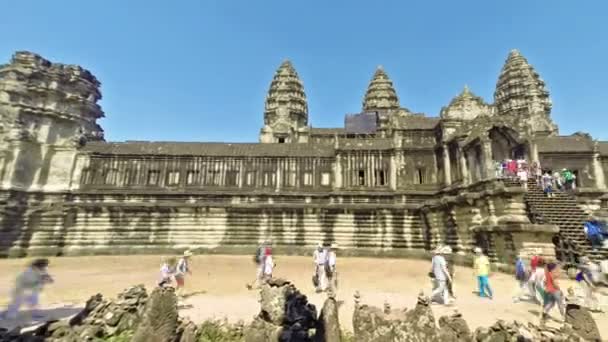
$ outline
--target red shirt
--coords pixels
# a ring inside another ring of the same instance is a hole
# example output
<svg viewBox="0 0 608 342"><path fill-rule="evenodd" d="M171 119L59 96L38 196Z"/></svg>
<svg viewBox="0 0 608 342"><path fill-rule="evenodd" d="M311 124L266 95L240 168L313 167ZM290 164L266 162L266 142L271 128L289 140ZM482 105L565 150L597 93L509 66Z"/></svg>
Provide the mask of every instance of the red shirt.
<svg viewBox="0 0 608 342"><path fill-rule="evenodd" d="M551 293L555 293L558 289L555 282L554 278L553 273L547 270L546 272L545 270L546 292Z"/></svg>
<svg viewBox="0 0 608 342"><path fill-rule="evenodd" d="M538 256L534 256L531 258L530 265L532 271L533 271L537 268L538 264L539 258Z"/></svg>

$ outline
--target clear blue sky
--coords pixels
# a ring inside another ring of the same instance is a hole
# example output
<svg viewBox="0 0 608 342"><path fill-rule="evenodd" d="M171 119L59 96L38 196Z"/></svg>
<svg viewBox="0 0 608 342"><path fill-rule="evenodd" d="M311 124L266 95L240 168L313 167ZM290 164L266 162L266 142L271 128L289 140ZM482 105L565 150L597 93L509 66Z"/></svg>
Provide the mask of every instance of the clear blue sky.
<svg viewBox="0 0 608 342"><path fill-rule="evenodd" d="M342 127L345 113L359 112L366 87L377 65L382 64L395 84L403 107L432 116L467 84L476 93L491 102L498 74L510 49L517 47L547 82L554 104L553 115L562 135L584 130L603 141L608 139L608 1L544 1L540 0L510 1L381 1L286 1L270 0L244 1L66 0L48 1L16 0L3 2L0 8L0 62L7 62L15 50L34 51L53 61L81 65L93 72L102 83L103 105L107 117L100 121L108 140L245 141L257 141L263 118L264 98L275 70L286 57L292 61L304 83L309 102L310 122L314 127Z"/></svg>

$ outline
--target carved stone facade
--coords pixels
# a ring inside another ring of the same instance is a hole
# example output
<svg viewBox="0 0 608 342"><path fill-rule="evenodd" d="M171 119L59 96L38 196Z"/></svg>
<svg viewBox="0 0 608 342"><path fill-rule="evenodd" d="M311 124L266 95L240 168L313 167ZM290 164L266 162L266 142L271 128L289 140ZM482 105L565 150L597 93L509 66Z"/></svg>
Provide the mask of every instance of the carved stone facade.
<svg viewBox="0 0 608 342"><path fill-rule="evenodd" d="M608 142L595 142L586 135L559 136L549 116L550 104L547 92L537 73L517 51L511 53L500 75L493 104L486 103L467 88L442 109L439 118L413 113L401 107L392 83L382 68L377 69L364 96L363 113L347 116L344 128L312 128L308 121L308 107L303 85L291 62L284 62L273 77L266 102L259 143L104 142L102 130L95 121L104 115L99 105L99 81L83 68L51 63L34 54L21 52L0 69L0 215L0 254L61 254L172 250L187 247L204 250L247 251L261 240L271 238L278 249L289 253L305 250L319 241L339 243L347 253L391 253L399 255L429 251L439 243L449 243L458 253L466 254L473 245L487 242L487 248L497 261L510 262L503 247L551 250L551 239L557 228L530 222L522 188L495 179L494 160L519 157L538 161L553 171L565 166L577 171L581 200L597 213L606 209L606 183L608 159Z"/></svg>

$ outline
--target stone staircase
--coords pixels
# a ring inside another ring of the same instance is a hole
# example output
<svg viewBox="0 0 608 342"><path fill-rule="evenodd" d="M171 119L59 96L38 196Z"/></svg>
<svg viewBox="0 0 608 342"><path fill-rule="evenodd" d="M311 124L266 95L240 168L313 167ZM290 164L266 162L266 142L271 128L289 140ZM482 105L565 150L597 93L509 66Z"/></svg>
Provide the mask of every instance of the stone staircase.
<svg viewBox="0 0 608 342"><path fill-rule="evenodd" d="M554 192L554 197L547 197L544 193L541 187L536 184L535 180L528 180L528 192L525 197L529 212L535 221L544 223L557 225L560 229L560 239L570 244L569 251L577 255L586 255L595 260L600 260L608 258L608 249L604 248L594 251L586 237L583 225L588 218L588 216L578 205L575 198L569 194L561 192Z"/></svg>

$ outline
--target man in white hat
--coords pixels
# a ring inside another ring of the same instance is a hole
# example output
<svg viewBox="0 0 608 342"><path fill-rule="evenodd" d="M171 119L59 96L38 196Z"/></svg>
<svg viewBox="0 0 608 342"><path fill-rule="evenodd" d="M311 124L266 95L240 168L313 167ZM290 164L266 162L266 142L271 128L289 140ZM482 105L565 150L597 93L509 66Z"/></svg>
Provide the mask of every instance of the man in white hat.
<svg viewBox="0 0 608 342"><path fill-rule="evenodd" d="M475 247L474 251L475 255L474 266L475 274L478 280L479 294L480 297L487 297L491 299L493 298L493 294L489 284L489 279L490 263L488 258L483 253L482 249L479 247Z"/></svg>
<svg viewBox="0 0 608 342"><path fill-rule="evenodd" d="M432 270L431 272L436 282L437 287L434 290L431 295L431 299L435 300L440 297L442 302L442 304L446 305L450 303L449 298L449 292L447 286L448 281L452 281L449 271L447 267L447 263L443 255L442 256L444 250L442 246L440 246L435 249L433 258L432 259Z"/></svg>
<svg viewBox="0 0 608 342"><path fill-rule="evenodd" d="M316 250L313 253L314 271L314 275L317 279L316 286L316 292L322 292L327 286L327 278L325 270L325 266L327 259L327 251L323 247L322 242L318 242Z"/></svg>
<svg viewBox="0 0 608 342"><path fill-rule="evenodd" d="M452 299L456 299L453 289L453 280L455 272L453 261L451 257L452 252L452 248L451 247L446 245L442 247L442 255L443 255L447 265L448 272L450 276L450 278L447 283L447 287L449 295Z"/></svg>
<svg viewBox="0 0 608 342"><path fill-rule="evenodd" d="M177 286L176 294L182 298L185 284L185 274L192 274L189 265L189 259L192 255L192 252L190 250L186 250L183 254L182 258L179 260L176 268L176 272L174 276Z"/></svg>

